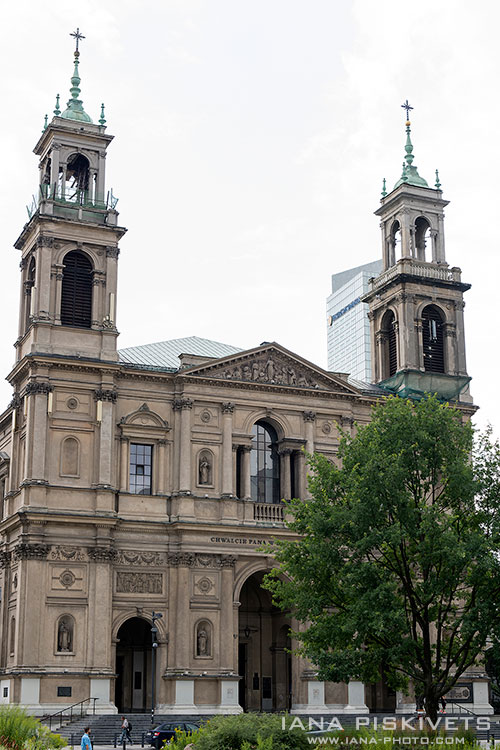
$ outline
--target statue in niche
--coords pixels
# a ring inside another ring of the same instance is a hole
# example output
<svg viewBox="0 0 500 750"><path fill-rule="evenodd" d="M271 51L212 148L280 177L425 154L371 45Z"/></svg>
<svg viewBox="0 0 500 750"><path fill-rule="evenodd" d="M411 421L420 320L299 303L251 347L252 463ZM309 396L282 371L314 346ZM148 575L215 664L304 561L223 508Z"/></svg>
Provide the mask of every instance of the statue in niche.
<svg viewBox="0 0 500 750"><path fill-rule="evenodd" d="M206 628L204 624L201 624L198 629L197 638L197 656L210 656L209 640L209 636Z"/></svg>
<svg viewBox="0 0 500 750"><path fill-rule="evenodd" d="M211 478L212 472L212 468L210 460L207 454L202 454L199 461L199 485L208 485L212 484Z"/></svg>
<svg viewBox="0 0 500 750"><path fill-rule="evenodd" d="M71 624L66 618L62 618L59 623L58 630L58 646L57 650L60 652L72 652L72 644L73 636Z"/></svg>

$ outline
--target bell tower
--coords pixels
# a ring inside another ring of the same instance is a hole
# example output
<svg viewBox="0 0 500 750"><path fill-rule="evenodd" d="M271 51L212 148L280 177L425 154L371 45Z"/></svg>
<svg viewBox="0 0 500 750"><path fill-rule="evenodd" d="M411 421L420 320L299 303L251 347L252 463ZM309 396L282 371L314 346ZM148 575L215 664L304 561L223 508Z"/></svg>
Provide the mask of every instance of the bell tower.
<svg viewBox="0 0 500 750"><path fill-rule="evenodd" d="M28 211L29 219L15 245L21 252L21 295L19 319L19 337L16 343L17 361L30 354L49 354L84 357L109 361L116 361L116 299L118 243L126 230L118 225L117 201L106 187L105 172L107 148L114 137L107 133L103 104L97 124L85 111L80 97L80 60L79 41L84 38L78 30L72 34L76 41L69 99L65 110L61 112L58 94L53 118L49 123L46 115L43 131L33 151L39 158L39 186Z"/></svg>
<svg viewBox="0 0 500 750"><path fill-rule="evenodd" d="M374 213L381 218L383 272L371 281L371 289L362 299L369 304L374 381L384 388L403 397L418 396L426 392L436 393L444 399L472 402L468 390L469 378L466 367L463 309L463 294L471 286L462 282L460 267L450 267L446 260L444 233L444 208L449 204L443 197L437 169L435 185L431 187L419 174L414 162L409 112L412 108L407 101L402 105L407 114L405 154L401 177L388 194L384 178L380 208Z"/></svg>

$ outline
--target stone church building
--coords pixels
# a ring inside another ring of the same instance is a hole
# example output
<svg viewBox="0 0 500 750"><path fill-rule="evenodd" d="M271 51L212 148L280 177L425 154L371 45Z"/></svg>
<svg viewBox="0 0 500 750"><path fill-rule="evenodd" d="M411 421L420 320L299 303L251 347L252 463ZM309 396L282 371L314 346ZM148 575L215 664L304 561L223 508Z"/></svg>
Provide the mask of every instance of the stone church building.
<svg viewBox="0 0 500 750"><path fill-rule="evenodd" d="M103 112L95 124L81 105L77 50L69 104L63 113L58 106L35 146L40 176L38 199L15 245L20 254L19 336L15 344L15 364L8 375L14 398L0 418L0 703L19 703L41 715L93 696L99 712L141 712L151 710L153 660L156 712L181 714L235 713L246 710L328 713L409 710L415 699L391 692L383 682L373 685L318 682L313 666L288 651L293 617L276 609L260 582L273 565L272 542L287 535L284 499L307 496L305 451L336 457L340 425L349 431L369 420L372 403L388 392L406 395L431 389L455 401L467 416L473 412L466 371L461 270L446 263L441 186L429 187L415 169L408 122L405 169L396 186L379 202L384 268L368 292L376 385L352 381L347 374L327 372L274 342L243 350L195 337L117 350L116 314L119 243L125 231L106 186L106 152L113 138L107 131ZM479 710L488 710L487 680L479 671L465 677L460 698ZM152 612L161 613L152 632Z"/></svg>

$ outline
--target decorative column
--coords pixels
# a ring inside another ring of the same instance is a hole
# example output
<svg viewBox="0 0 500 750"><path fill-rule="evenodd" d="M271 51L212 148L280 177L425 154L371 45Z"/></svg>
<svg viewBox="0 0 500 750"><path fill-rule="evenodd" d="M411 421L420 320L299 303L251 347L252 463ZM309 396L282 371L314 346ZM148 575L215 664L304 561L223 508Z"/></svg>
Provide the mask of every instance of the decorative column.
<svg viewBox="0 0 500 750"><path fill-rule="evenodd" d="M304 500L306 491L306 474L305 455L303 451L296 451L294 454L296 470L297 471L298 489L299 498Z"/></svg>
<svg viewBox="0 0 500 750"><path fill-rule="evenodd" d="M51 276L55 279L54 311L52 311L55 322L60 324L61 320L61 309L62 287L64 264L52 264L52 272Z"/></svg>
<svg viewBox="0 0 500 750"><path fill-rule="evenodd" d="M117 557L117 552L114 548L108 535L110 530L105 525L95 524L97 546L89 549L88 554L91 564L88 570L89 578L88 605L94 616L88 619L87 641L88 645L87 658L91 673L88 688L91 695L100 698L95 709L106 714L115 708L111 701L111 677L106 674L109 668L113 669L114 665L112 659L113 645L109 636L112 628L112 608L111 603L113 587L113 563Z"/></svg>
<svg viewBox="0 0 500 750"><path fill-rule="evenodd" d="M113 432L113 407L117 399L117 392L113 389L100 388L94 391L94 398L97 403L96 407L97 415L97 421L100 425L98 478L97 483L99 488L107 489L111 488L113 484L112 469L113 464L112 460Z"/></svg>
<svg viewBox="0 0 500 750"><path fill-rule="evenodd" d="M237 496L237 477L238 455L238 450L239 446L236 444L232 444L232 469L233 481L234 495ZM242 494L241 489L240 490L240 494Z"/></svg>
<svg viewBox="0 0 500 750"><path fill-rule="evenodd" d="M281 448L279 452L280 458L280 471L281 485L280 489L281 499L290 500L291 498L291 449L287 448Z"/></svg>
<svg viewBox="0 0 500 750"><path fill-rule="evenodd" d="M465 342L464 319L464 311L465 303L462 299L455 303L455 309L456 313L455 318L456 323L455 334L456 360L456 373L460 375L467 375Z"/></svg>
<svg viewBox="0 0 500 750"><path fill-rule="evenodd" d="M241 470L242 499L249 500L251 499L251 478L250 474L251 470L250 453L251 455L252 446L248 445L241 446L242 472Z"/></svg>
<svg viewBox="0 0 500 750"><path fill-rule="evenodd" d="M305 425L305 434L306 442L305 449L307 453L312 455L314 452L314 424L316 417L316 413L313 411L303 411L303 417ZM308 500L311 496L307 484L307 468L305 468L304 484L305 486L305 496Z"/></svg>
<svg viewBox="0 0 500 750"><path fill-rule="evenodd" d="M223 498L229 498L233 496L235 491L235 487L233 487L233 470L232 447L232 416L234 409L234 404L230 402L226 402L221 404L223 425L222 426L222 481L221 494Z"/></svg>
<svg viewBox="0 0 500 750"><path fill-rule="evenodd" d="M433 263L438 263L438 232L435 228L430 230L431 244L431 259Z"/></svg>
<svg viewBox="0 0 500 750"><path fill-rule="evenodd" d="M193 404L193 399L183 397L174 399L173 404L173 410L181 410L180 445L179 487L179 494L183 494L187 495L191 494L191 412Z"/></svg>
<svg viewBox="0 0 500 750"><path fill-rule="evenodd" d="M156 442L157 450L157 492L160 494L166 494L166 458L167 444L166 440L160 440Z"/></svg>
<svg viewBox="0 0 500 750"><path fill-rule="evenodd" d="M59 162L60 158L59 153L61 148L60 144L53 142L51 150L51 159L50 182L50 192L49 197L57 197L57 190L59 178L59 170L60 164Z"/></svg>
<svg viewBox="0 0 500 750"><path fill-rule="evenodd" d="M38 484L47 484L45 473L45 450L39 447L45 445L47 433L48 403L49 394L53 391L53 386L49 383L35 381L27 384L24 397L28 399L27 422L27 433L25 453L25 467L24 478Z"/></svg>
<svg viewBox="0 0 500 750"><path fill-rule="evenodd" d="M129 487L129 439L121 437L120 442L120 477L119 486L120 492L127 492Z"/></svg>
<svg viewBox="0 0 500 750"><path fill-rule="evenodd" d="M233 593L234 571L236 559L233 555L221 555L219 562L221 570L221 596L220 631L220 669L223 671L237 672L237 662L234 661L234 652L232 645L235 633L238 634L238 629L234 630L233 607Z"/></svg>
<svg viewBox="0 0 500 750"><path fill-rule="evenodd" d="M402 258L411 257L410 221L408 209L403 209L401 212L401 248Z"/></svg>
<svg viewBox="0 0 500 750"><path fill-rule="evenodd" d="M97 178L96 201L100 203L104 203L105 177L105 164L106 152L102 150L99 155Z"/></svg>
<svg viewBox="0 0 500 750"><path fill-rule="evenodd" d="M441 263L446 263L445 253L444 232L444 214L438 214L438 230L436 240L436 262Z"/></svg>

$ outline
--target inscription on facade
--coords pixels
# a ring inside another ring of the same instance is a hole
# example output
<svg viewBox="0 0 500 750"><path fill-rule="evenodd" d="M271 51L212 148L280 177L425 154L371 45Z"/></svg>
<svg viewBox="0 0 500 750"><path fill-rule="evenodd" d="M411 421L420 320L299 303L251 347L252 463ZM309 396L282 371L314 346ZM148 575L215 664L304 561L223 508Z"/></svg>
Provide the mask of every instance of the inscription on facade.
<svg viewBox="0 0 500 750"><path fill-rule="evenodd" d="M212 544L232 544L236 545L259 546L264 544L269 545L273 545L274 541L271 539L262 539L247 537L218 537L214 536L209 539Z"/></svg>
<svg viewBox="0 0 500 750"><path fill-rule="evenodd" d="M116 592L118 593L162 594L163 586L163 577L161 573L139 572L133 572L117 571L116 580Z"/></svg>

